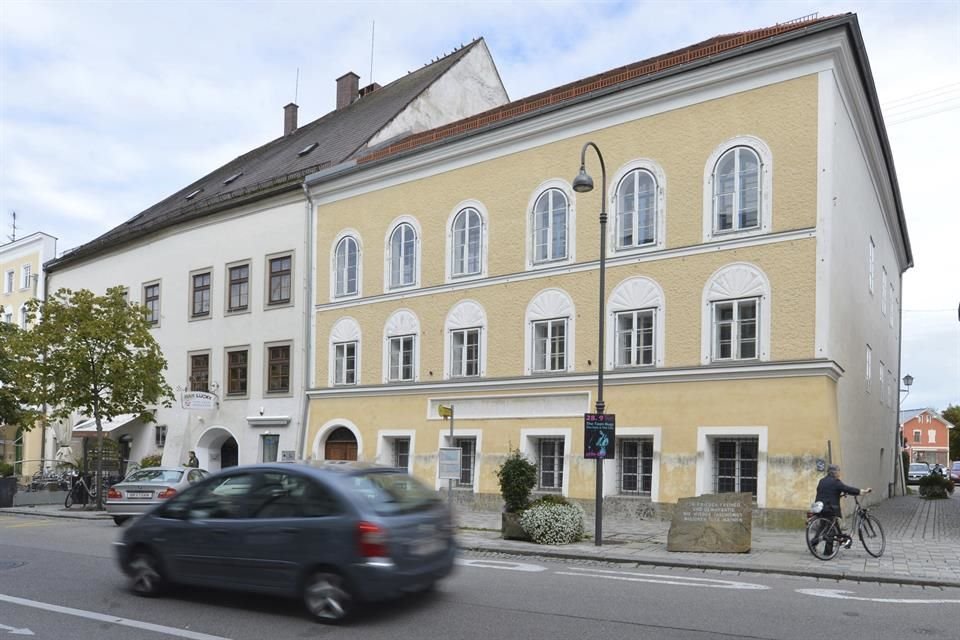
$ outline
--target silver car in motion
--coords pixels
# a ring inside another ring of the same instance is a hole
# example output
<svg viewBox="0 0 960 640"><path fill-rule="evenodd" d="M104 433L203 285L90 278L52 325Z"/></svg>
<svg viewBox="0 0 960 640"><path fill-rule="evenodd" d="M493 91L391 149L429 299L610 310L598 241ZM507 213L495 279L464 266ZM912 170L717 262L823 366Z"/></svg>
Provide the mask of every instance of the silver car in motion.
<svg viewBox="0 0 960 640"><path fill-rule="evenodd" d="M181 492L192 484L201 480L210 474L205 469L182 467L154 467L142 468L131 473L121 482L112 486L107 493L106 508L108 514L112 515L115 523L119 526L132 517L141 515L173 496Z"/></svg>
<svg viewBox="0 0 960 640"><path fill-rule="evenodd" d="M358 603L384 600L409 592L427 590L452 571L456 549L450 512L434 491L398 469L356 464L277 464L234 467L198 483L132 523L115 544L120 567L129 577L131 589L138 595L155 596L171 583L284 595L301 598L308 613L319 622L335 623L343 621Z"/></svg>

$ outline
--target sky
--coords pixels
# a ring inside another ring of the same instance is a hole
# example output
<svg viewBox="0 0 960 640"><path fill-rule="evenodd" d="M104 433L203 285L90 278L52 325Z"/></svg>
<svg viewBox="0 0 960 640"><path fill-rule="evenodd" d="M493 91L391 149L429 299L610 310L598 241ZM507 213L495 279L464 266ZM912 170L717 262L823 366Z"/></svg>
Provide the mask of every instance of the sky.
<svg viewBox="0 0 960 640"><path fill-rule="evenodd" d="M296 101L301 125L334 108L336 78L350 70L359 74L361 87L373 81L385 84L476 38L485 37L511 100L596 73L688 45L719 34L758 28L816 13L821 17L855 11L858 15L893 151L916 265L904 274L903 371L915 379L902 408L960 405L960 209L953 198L956 149L960 148L960 2L720 2L374 2L246 1L32 2L0 0L0 244L10 239L12 210L17 212L17 238L40 230L57 237L60 252L87 242L233 158L282 134L282 105Z"/></svg>

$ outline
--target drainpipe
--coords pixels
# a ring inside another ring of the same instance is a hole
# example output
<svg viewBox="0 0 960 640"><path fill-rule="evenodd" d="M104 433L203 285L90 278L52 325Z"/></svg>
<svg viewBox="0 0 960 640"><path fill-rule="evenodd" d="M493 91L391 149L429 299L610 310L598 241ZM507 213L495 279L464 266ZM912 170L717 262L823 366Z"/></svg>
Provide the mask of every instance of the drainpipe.
<svg viewBox="0 0 960 640"><path fill-rule="evenodd" d="M306 393L307 389L312 387L313 357L314 353L313 342L313 283L315 279L315 268L313 256L314 240L313 234L314 204L305 178L302 187L306 200L305 231L305 267L306 278L304 300L304 339L303 360L304 364L303 377L302 414L297 451L302 460L308 457L305 449L308 426L309 410L309 398Z"/></svg>
<svg viewBox="0 0 960 640"><path fill-rule="evenodd" d="M902 495L906 495L905 479L906 469L903 468L902 461L900 426L899 420L901 408L900 388L902 377L902 345L904 296L903 285L903 272L900 272L899 289L901 297L899 307L898 345L898 353L897 376L894 382L896 391L897 404L895 408L894 431L895 444L893 449L895 457L893 469L894 469L893 487L889 497L895 497L897 493L897 483L901 484L902 490ZM899 475L896 470L900 469Z"/></svg>

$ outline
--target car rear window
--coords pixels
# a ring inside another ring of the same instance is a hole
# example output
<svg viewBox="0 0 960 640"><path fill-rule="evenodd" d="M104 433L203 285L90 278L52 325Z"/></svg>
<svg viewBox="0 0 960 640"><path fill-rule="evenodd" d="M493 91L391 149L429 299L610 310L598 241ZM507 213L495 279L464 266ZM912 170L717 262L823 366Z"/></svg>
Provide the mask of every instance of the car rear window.
<svg viewBox="0 0 960 640"><path fill-rule="evenodd" d="M406 513L430 508L440 501L437 494L407 474L388 472L370 472L351 476L352 488L367 499L376 513L383 515Z"/></svg>
<svg viewBox="0 0 960 640"><path fill-rule="evenodd" d="M178 470L167 470L161 469L150 468L139 470L129 475L123 482L160 483L178 483L183 476L183 472Z"/></svg>

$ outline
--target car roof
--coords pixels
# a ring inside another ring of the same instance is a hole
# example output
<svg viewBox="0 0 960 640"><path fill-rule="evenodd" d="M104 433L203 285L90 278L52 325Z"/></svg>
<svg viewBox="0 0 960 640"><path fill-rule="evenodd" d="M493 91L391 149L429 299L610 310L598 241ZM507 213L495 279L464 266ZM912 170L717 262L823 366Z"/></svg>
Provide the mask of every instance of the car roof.
<svg viewBox="0 0 960 640"><path fill-rule="evenodd" d="M349 475L354 474L374 472L380 473L385 472L399 472L406 473L406 469L399 468L358 461L338 461L313 460L309 461L300 461L285 463L270 463L250 465L243 465L236 467L232 467L228 470L238 469L254 471L288 471L292 468L310 473L332 473Z"/></svg>

